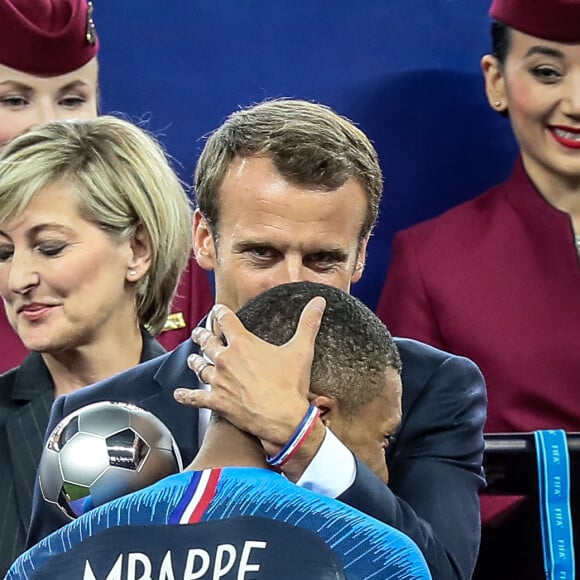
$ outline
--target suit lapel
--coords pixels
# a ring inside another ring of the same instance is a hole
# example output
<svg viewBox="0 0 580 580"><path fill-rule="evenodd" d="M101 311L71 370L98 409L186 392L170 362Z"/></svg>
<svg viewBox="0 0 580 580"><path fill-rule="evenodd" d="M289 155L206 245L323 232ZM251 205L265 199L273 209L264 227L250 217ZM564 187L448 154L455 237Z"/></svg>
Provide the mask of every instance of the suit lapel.
<svg viewBox="0 0 580 580"><path fill-rule="evenodd" d="M197 354L199 351L198 347L190 340L184 342L173 351L170 356L166 358L154 375L154 379L163 390L172 392L179 387L183 387L195 389L199 387L199 383L195 374L187 365L187 359L190 354Z"/></svg>
<svg viewBox="0 0 580 580"><path fill-rule="evenodd" d="M141 399L144 407L151 411L169 427L173 434L181 451L184 467L192 460L199 448L199 417L197 409L177 403L173 397L174 390L179 387L195 389L200 387L196 374L187 367L187 358L190 354L198 352L198 348L191 340L187 340L175 349L163 362L154 374L154 380L161 390L148 397Z"/></svg>
<svg viewBox="0 0 580 580"><path fill-rule="evenodd" d="M162 345L145 330L141 329L143 344L140 362L141 363L162 355L166 352Z"/></svg>

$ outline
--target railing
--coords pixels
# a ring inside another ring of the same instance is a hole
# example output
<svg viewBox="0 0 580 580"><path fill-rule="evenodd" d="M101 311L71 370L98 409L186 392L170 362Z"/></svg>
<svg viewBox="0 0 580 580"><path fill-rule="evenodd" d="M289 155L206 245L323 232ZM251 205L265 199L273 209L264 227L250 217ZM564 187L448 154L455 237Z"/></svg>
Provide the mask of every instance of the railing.
<svg viewBox="0 0 580 580"><path fill-rule="evenodd" d="M484 466L487 480L487 489L482 493L501 495L537 495L538 485L537 464L534 439L533 433L485 434ZM567 433L570 462L570 474L572 489L571 500L575 497L580 501L580 433Z"/></svg>

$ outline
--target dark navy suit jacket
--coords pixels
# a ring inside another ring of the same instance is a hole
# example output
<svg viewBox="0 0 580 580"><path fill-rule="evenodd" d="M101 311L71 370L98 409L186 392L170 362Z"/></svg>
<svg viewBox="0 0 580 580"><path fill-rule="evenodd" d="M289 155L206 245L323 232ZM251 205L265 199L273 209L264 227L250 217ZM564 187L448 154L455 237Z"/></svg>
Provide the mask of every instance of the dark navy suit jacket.
<svg viewBox="0 0 580 580"><path fill-rule="evenodd" d="M475 365L467 359L452 355L413 340L397 339L403 363L403 422L387 454L391 479L388 488L358 460L355 482L339 499L387 523L409 535L423 552L435 579L470 578L477 557L480 535L478 490L485 484L482 473L483 431L486 409L486 397L483 377ZM174 389L181 386L196 388L198 384L195 375L186 365L187 356L198 348L187 340L173 352L138 366L118 376L58 399L52 409L48 432L68 413L92 402L106 400L131 402L152 412L170 427L182 453L184 464L190 463L199 448L197 410L180 405L172 399ZM36 485L29 545L35 543L66 522L55 507L43 500Z"/></svg>

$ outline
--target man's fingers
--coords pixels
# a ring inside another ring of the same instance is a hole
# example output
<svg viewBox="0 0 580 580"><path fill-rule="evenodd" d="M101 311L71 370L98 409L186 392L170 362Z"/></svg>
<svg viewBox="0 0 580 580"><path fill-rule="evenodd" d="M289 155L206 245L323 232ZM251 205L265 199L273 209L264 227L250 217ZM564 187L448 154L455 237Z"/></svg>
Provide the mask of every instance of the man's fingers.
<svg viewBox="0 0 580 580"><path fill-rule="evenodd" d="M231 309L224 305L220 304L216 304L211 311L211 317L212 327L214 335L219 336L221 341L220 345L230 345L241 340L248 339L262 343L265 342L246 329L238 317ZM220 351L216 349L215 353L218 355ZM211 344L210 340L207 344Z"/></svg>
<svg viewBox="0 0 580 580"><path fill-rule="evenodd" d="M236 335L238 333L248 332L234 312L226 306L221 304L217 304L212 308L211 315L212 328L215 335L219 336L223 335L229 344L231 337Z"/></svg>
<svg viewBox="0 0 580 580"><path fill-rule="evenodd" d="M214 350L223 346L223 342L221 338L215 335L210 331L205 328L201 327L197 327L192 330L191 336L192 340L198 345L199 345L202 351L207 352L211 349L215 349Z"/></svg>
<svg viewBox="0 0 580 580"><path fill-rule="evenodd" d="M187 362L188 367L195 372L198 379L201 383L210 384L211 381L215 373L215 367L213 363L205 357L200 355L193 354L188 357Z"/></svg>
<svg viewBox="0 0 580 580"><path fill-rule="evenodd" d="M227 343L228 336L240 332L247 332L233 311L224 305L216 304L210 312L209 317L211 324L211 331L204 327L198 327L193 329L191 336L193 342L200 346L203 351L207 353L209 349L215 349L224 345L224 337Z"/></svg>
<svg viewBox="0 0 580 580"><path fill-rule="evenodd" d="M315 339L319 330L326 305L324 297L316 296L303 308L296 331L291 341L295 343L302 344L314 345Z"/></svg>
<svg viewBox="0 0 580 580"><path fill-rule="evenodd" d="M211 408L211 392L204 391L199 389L178 388L174 392L174 397L176 401L182 404L199 408Z"/></svg>
<svg viewBox="0 0 580 580"><path fill-rule="evenodd" d="M191 339L200 346L200 351L204 356L200 357L207 363L215 364L221 354L225 349L224 342L221 337L217 337L210 331L201 327L197 327L192 332ZM190 363L188 358L188 366L197 373L199 378L201 369L195 368ZM195 357L200 355L190 355L190 360L196 360ZM200 360L198 364L203 364ZM208 382L207 380L203 382Z"/></svg>

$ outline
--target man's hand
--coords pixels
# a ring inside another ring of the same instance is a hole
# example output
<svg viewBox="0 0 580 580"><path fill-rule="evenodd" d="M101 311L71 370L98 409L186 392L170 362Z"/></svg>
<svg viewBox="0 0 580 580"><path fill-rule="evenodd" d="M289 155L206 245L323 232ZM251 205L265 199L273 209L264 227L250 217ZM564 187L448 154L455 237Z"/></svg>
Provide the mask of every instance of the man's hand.
<svg viewBox="0 0 580 580"><path fill-rule="evenodd" d="M261 440L267 453L274 455L285 445L304 416L309 406L308 395L315 339L319 329L325 306L324 298L316 297L307 304L302 312L295 335L283 346L274 346L258 338L247 330L232 311L224 305L216 305L212 311L213 333L203 328L196 328L192 334L193 341L198 344L205 355L214 365L208 365L206 358L200 355L190 355L188 365L205 382L211 385L211 391L179 388L174 392L177 402L192 406L208 408L218 413L240 429L252 434ZM320 445L324 429L317 429L319 441L314 450L312 442L308 447L313 455ZM226 344L220 339L223 334ZM302 458L307 464L308 458Z"/></svg>

